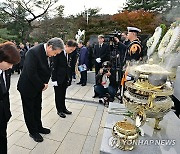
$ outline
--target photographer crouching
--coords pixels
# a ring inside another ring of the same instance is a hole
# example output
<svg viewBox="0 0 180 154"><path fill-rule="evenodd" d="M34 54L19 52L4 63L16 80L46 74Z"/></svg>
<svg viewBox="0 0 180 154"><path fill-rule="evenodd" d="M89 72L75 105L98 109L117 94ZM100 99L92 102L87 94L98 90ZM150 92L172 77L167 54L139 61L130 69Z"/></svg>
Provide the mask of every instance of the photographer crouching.
<svg viewBox="0 0 180 154"><path fill-rule="evenodd" d="M112 69L112 65L109 61L105 61L102 65L103 68L100 69L98 74L96 76L96 83L97 83L94 87L94 91L98 94L100 99L99 98L99 103L104 104L105 106L106 102L113 102L114 100L115 94L116 96L117 87L116 78L116 74L114 70Z"/></svg>

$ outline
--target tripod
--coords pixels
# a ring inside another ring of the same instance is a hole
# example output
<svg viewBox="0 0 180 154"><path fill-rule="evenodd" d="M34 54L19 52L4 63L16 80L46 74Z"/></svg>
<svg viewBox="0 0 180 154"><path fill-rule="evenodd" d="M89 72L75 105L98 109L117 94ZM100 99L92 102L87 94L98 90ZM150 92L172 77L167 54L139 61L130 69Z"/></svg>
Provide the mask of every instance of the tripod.
<svg viewBox="0 0 180 154"><path fill-rule="evenodd" d="M123 64L121 64L120 59L119 52L117 46L113 47L113 50L111 51L110 60L112 64L112 68L115 70L116 74L116 81L118 84L116 94L115 96L118 100L120 104L122 102L121 91L121 81L123 74L122 70L123 66Z"/></svg>

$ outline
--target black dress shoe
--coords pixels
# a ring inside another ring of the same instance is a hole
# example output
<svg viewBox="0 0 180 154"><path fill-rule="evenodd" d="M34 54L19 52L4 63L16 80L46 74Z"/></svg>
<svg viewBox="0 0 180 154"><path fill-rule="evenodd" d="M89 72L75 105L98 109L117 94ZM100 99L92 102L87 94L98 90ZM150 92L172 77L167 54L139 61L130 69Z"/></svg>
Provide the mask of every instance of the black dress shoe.
<svg viewBox="0 0 180 154"><path fill-rule="evenodd" d="M94 98L98 97L98 95L94 95L94 96L91 97Z"/></svg>
<svg viewBox="0 0 180 154"><path fill-rule="evenodd" d="M72 114L72 112L66 109L67 110L63 111L63 113L68 114Z"/></svg>
<svg viewBox="0 0 180 154"><path fill-rule="evenodd" d="M99 96L97 92L95 90L94 92L94 96L91 98L95 98Z"/></svg>
<svg viewBox="0 0 180 154"><path fill-rule="evenodd" d="M83 83L81 82L76 83L79 85Z"/></svg>
<svg viewBox="0 0 180 154"><path fill-rule="evenodd" d="M82 83L81 87L82 86L86 86L86 83Z"/></svg>
<svg viewBox="0 0 180 154"><path fill-rule="evenodd" d="M56 113L62 118L66 118L66 117L65 113L61 112Z"/></svg>
<svg viewBox="0 0 180 154"><path fill-rule="evenodd" d="M43 141L43 137L38 133L34 133L36 134L30 134L28 135L34 139L34 141L38 142L42 142Z"/></svg>
<svg viewBox="0 0 180 154"><path fill-rule="evenodd" d="M41 130L40 128L38 132L42 134L50 134L51 130L50 132L50 129L45 128L41 128Z"/></svg>
<svg viewBox="0 0 180 154"><path fill-rule="evenodd" d="M103 100L100 99L99 102L99 104L103 104L104 103Z"/></svg>

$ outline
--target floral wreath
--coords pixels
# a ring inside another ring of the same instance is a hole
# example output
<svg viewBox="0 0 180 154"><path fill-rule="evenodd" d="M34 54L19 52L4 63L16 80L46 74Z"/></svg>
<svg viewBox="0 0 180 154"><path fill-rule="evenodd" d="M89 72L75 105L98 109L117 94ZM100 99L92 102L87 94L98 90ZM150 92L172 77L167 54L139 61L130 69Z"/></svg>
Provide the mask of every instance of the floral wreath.
<svg viewBox="0 0 180 154"><path fill-rule="evenodd" d="M147 53L148 58L153 54L156 49L157 46L160 40L162 34L162 30L163 31L161 27L157 27L155 30L155 31L152 37L150 38L149 39L146 44L148 48Z"/></svg>
<svg viewBox="0 0 180 154"><path fill-rule="evenodd" d="M170 53L175 52L180 42L180 21L175 21L177 22L172 23L169 30L167 32L163 38L158 48L158 54L159 58L164 59L166 58L164 57L167 57Z"/></svg>

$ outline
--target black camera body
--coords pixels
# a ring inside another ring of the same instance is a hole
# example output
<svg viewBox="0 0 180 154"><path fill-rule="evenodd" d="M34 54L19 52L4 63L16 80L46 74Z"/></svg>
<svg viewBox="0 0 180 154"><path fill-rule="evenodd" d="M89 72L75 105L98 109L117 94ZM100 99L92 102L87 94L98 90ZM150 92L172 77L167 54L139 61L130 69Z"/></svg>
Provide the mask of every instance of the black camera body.
<svg viewBox="0 0 180 154"><path fill-rule="evenodd" d="M113 33L109 34L109 38L110 36L109 41L114 43L115 44L116 44L116 40L113 38L117 37L120 41L121 39L121 32L115 30Z"/></svg>
<svg viewBox="0 0 180 154"><path fill-rule="evenodd" d="M103 68L103 74L105 74L109 72L109 69L105 68Z"/></svg>
<svg viewBox="0 0 180 154"><path fill-rule="evenodd" d="M105 74L109 72L110 72L110 67L111 69L112 65L110 61L105 61L104 63L103 61L102 68L103 70L103 74Z"/></svg>

